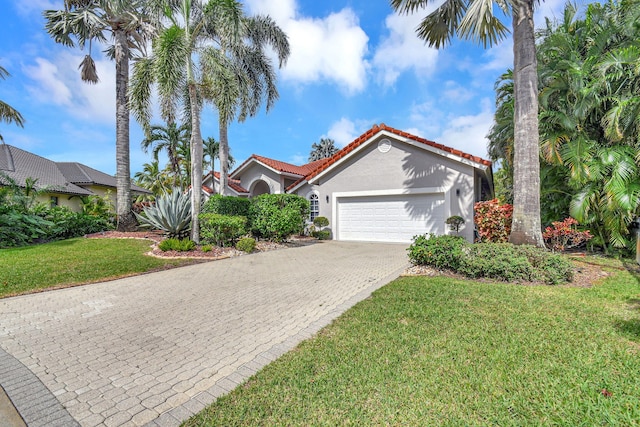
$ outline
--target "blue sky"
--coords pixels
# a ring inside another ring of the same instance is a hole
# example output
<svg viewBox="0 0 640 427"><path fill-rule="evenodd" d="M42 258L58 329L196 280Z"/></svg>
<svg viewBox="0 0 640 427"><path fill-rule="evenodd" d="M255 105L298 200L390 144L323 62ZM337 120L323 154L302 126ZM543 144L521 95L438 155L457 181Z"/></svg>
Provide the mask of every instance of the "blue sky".
<svg viewBox="0 0 640 427"><path fill-rule="evenodd" d="M482 157L486 158L486 135L491 125L494 108L493 82L513 63L511 38L487 50L468 42L454 41L453 45L439 51L426 47L413 31L425 13L402 17L393 13L388 0L244 0L247 14L270 14L289 36L291 55L286 66L278 72L280 98L271 111L229 126L230 151L239 164L253 153L296 164L306 163L312 143L324 137L334 139L340 148L377 123L382 123ZM0 98L20 111L26 119L25 129L0 122L0 132L7 143L56 161L78 161L110 174L115 174L115 65L100 55L98 47L93 48L101 81L96 85L82 84L77 68L85 52L55 44L44 31L43 9L61 9L63 0L0 0L0 64L13 75L0 83ZM141 170L143 163L152 161L139 147L144 134L133 118L131 124L131 173ZM537 25L541 25L545 16L560 16L564 1L552 0L542 3L535 17ZM203 109L203 136L218 137L216 112L209 105ZM154 123L163 124L157 116Z"/></svg>

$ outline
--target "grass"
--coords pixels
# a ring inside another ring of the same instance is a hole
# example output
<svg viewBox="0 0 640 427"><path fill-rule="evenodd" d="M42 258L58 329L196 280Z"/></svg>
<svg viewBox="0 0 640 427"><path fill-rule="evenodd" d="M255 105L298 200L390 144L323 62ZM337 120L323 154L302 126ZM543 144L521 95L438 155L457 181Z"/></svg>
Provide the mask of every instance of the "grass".
<svg viewBox="0 0 640 427"><path fill-rule="evenodd" d="M441 425L464 426L519 426L536 425L593 426L640 425L640 285L638 277L617 264L605 281L591 288L536 286L482 283L442 277L415 277L396 280L350 310L319 334L265 368L244 384L183 424L187 426L292 426Z"/></svg>
<svg viewBox="0 0 640 427"><path fill-rule="evenodd" d="M57 242L11 249L0 249L0 298L47 289L101 281L192 263L187 260L172 260L160 259L144 255L149 249L150 241L133 239L93 239L77 238Z"/></svg>

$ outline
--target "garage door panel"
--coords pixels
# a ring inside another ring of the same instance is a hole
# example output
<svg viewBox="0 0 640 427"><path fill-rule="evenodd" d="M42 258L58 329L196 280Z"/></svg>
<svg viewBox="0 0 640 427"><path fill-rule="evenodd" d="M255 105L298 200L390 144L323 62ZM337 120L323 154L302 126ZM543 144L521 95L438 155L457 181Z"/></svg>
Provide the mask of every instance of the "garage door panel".
<svg viewBox="0 0 640 427"><path fill-rule="evenodd" d="M421 194L413 195L375 196L361 197L347 197L338 199L338 239L345 240L404 242L410 242L414 235L428 233L444 234L444 201L443 194Z"/></svg>

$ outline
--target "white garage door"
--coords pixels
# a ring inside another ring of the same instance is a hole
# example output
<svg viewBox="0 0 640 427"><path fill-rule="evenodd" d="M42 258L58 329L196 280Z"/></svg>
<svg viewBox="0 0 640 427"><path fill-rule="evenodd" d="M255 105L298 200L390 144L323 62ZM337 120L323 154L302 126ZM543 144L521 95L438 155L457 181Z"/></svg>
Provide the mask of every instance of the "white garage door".
<svg viewBox="0 0 640 427"><path fill-rule="evenodd" d="M359 197L347 197L338 199L338 240L345 240L396 242L410 242L413 236L426 233L444 234L445 227L444 208L444 194L424 194L408 195L403 195Z"/></svg>

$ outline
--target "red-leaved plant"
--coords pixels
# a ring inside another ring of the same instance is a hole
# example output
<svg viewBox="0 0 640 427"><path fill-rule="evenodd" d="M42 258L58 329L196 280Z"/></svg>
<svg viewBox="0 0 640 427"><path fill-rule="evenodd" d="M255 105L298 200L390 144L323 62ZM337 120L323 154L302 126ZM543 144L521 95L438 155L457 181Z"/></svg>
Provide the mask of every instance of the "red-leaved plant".
<svg viewBox="0 0 640 427"><path fill-rule="evenodd" d="M562 221L552 222L553 227L547 227L544 232L543 235L545 242L550 249L554 251L563 251L571 248L576 247L589 240L593 237L589 230L583 231L579 231L577 228L578 223L573 217L569 217Z"/></svg>
<svg viewBox="0 0 640 427"><path fill-rule="evenodd" d="M511 230L513 206L509 204L500 205L497 198L493 200L475 203L474 207L475 213L474 219L477 229L479 242L488 242L503 243L508 241Z"/></svg>

